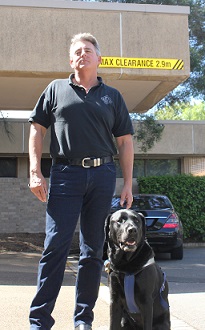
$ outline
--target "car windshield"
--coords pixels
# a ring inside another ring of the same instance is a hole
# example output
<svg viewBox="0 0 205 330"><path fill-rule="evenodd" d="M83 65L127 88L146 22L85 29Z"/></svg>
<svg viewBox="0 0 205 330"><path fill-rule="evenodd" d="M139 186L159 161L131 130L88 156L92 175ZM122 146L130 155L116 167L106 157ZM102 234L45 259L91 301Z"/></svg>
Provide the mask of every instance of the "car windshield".
<svg viewBox="0 0 205 330"><path fill-rule="evenodd" d="M148 195L150 196L146 195L144 196L140 195L138 196L134 196L133 201L132 208L139 210L144 210L163 209L173 209L173 207L170 202L168 198L166 196ZM112 204L112 208L119 208L120 206L120 198L118 197L113 197Z"/></svg>

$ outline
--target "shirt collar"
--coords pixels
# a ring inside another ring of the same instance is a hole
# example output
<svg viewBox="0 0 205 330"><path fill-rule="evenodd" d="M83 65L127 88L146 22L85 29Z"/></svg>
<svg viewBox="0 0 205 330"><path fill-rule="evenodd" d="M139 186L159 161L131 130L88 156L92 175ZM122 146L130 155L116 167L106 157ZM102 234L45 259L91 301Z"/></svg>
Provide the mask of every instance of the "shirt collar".
<svg viewBox="0 0 205 330"><path fill-rule="evenodd" d="M75 87L75 85L72 80L74 77L74 73L70 74L70 75L68 79L70 85L74 85ZM102 85L103 83L102 78L98 76L97 78L99 82L99 85Z"/></svg>

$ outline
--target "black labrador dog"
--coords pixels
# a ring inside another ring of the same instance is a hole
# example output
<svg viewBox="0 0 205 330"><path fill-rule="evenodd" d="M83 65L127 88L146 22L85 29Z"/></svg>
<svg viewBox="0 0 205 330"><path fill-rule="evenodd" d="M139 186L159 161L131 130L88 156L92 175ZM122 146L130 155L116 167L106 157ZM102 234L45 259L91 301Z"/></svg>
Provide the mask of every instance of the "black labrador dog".
<svg viewBox="0 0 205 330"><path fill-rule="evenodd" d="M170 317L168 297L168 285L165 275L156 263L154 259L154 252L148 243L145 238L145 219L143 215L131 210L122 209L108 216L106 228L107 233L108 255L109 268L107 265L110 291L111 302L110 309L110 330L130 330L134 329L139 330L170 330Z"/></svg>

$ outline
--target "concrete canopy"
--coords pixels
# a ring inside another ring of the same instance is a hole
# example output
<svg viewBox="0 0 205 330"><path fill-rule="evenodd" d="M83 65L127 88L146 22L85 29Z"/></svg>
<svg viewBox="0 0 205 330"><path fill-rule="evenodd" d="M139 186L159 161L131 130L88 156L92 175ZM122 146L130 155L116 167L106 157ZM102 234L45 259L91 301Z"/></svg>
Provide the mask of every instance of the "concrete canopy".
<svg viewBox="0 0 205 330"><path fill-rule="evenodd" d="M189 7L148 5L54 0L0 0L0 38L1 42L0 55L0 110L31 110L34 106L43 89L55 78L67 78L71 71L69 64L69 46L71 37L75 34L81 32L89 32L97 37L105 63L113 64L109 67L99 67L99 73L107 84L117 88L122 94L130 112L146 112L157 103L168 93L189 77L190 70L189 51L188 20Z"/></svg>

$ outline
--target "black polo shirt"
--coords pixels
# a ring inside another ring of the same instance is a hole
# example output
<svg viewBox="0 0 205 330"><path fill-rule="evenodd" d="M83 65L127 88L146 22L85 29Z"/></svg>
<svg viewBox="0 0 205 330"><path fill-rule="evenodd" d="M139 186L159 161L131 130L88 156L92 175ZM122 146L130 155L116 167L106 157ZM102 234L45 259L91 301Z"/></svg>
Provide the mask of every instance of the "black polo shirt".
<svg viewBox="0 0 205 330"><path fill-rule="evenodd" d="M50 152L52 158L63 157L70 159L89 157L102 157L116 154L116 148L113 140L113 136L117 137L129 134L133 134L133 128L126 105L120 93L115 89L109 86L105 85L99 76L99 85L92 87L86 95L85 89L72 83L73 74L67 79L61 79L55 80L49 84L40 97L30 117L29 122L35 122L47 128L51 127L51 135Z"/></svg>

